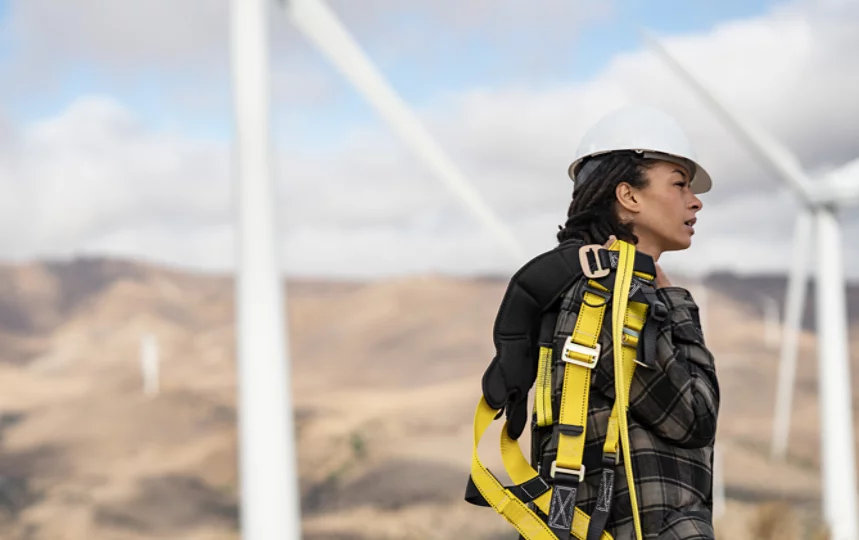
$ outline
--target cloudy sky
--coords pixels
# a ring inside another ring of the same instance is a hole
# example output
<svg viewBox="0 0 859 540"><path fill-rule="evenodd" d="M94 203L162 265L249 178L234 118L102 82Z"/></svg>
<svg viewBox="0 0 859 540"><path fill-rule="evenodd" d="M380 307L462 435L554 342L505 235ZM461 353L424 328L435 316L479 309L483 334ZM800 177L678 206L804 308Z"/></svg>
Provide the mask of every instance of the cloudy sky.
<svg viewBox="0 0 859 540"><path fill-rule="evenodd" d="M541 0L535 1L444 0L328 0L331 7L469 180L533 255L551 247L572 193L566 170L582 132L603 113L630 101L655 105L673 114L689 132L713 178L691 251L665 255L665 266L675 272L783 271L789 262L796 198L726 131L695 95L640 42L636 29L645 27L736 110L787 146L815 178L859 157L859 0L726 0L722 2ZM229 80L228 1L0 0L0 231L0 258L11 261L98 253L137 257L197 269L227 270L234 266L234 249L231 163L232 121ZM292 274L352 277L427 272L457 273L507 272L512 268L504 251L423 166L321 54L275 9L272 14L272 97L280 241L285 269ZM855 279L859 274L859 211L843 212L845 253Z"/></svg>

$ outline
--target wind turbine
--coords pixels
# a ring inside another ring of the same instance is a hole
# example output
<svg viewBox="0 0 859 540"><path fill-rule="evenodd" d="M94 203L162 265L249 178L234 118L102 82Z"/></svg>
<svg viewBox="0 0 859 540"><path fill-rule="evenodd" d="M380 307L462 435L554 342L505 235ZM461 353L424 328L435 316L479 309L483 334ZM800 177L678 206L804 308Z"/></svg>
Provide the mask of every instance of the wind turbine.
<svg viewBox="0 0 859 540"><path fill-rule="evenodd" d="M274 192L270 164L270 74L268 24L269 0L233 0L231 15L231 61L236 134L236 176L238 199L238 267L236 284L240 460L242 537L248 540L298 540L301 536L288 334L283 330L289 327L282 307L286 295L279 280L273 211ZM516 263L521 263L526 252L508 227L498 218L422 126L417 117L393 91L328 7L319 0L290 0L286 7L294 22L316 46L321 49L425 163L496 238Z"/></svg>
<svg viewBox="0 0 859 540"><path fill-rule="evenodd" d="M520 264L525 262L526 251L507 225L494 213L481 196L431 136L417 116L405 103L381 74L334 13L323 0L280 0L285 6L288 14L293 23L340 71L409 147L414 153L444 184L459 200L464 206L496 239L509 255L513 263Z"/></svg>
<svg viewBox="0 0 859 540"><path fill-rule="evenodd" d="M160 391L160 358L157 340L154 335L150 333L143 336L141 340L140 353L141 374L143 381L143 393L148 398L153 398L159 395Z"/></svg>
<svg viewBox="0 0 859 540"><path fill-rule="evenodd" d="M784 440L788 430L787 412L790 407L790 393L795 372L796 340L805 292L806 270L805 255L812 251L812 225L813 221L816 268L816 317L818 352L820 411L822 436L821 466L823 475L823 499L824 515L833 540L856 540L859 533L850 379L846 305L841 233L835 213L838 206L859 200L859 174L851 180L848 175L859 167L859 160L853 161L821 182L812 183L802 168L798 159L788 150L728 109L678 62L666 50L655 38L644 32L645 41L679 77L683 79L721 120L752 152L796 193L804 207L796 225L793 264L789 283L785 318L787 330L781 358L774 441Z"/></svg>
<svg viewBox="0 0 859 540"><path fill-rule="evenodd" d="M764 324L764 341L767 348L774 349L778 347L780 341L779 330L779 310L777 301L771 295L761 295L762 308Z"/></svg>
<svg viewBox="0 0 859 540"><path fill-rule="evenodd" d="M231 62L236 141L234 160L237 201L237 249L236 293L239 450L239 475L241 487L241 527L243 540L299 540L301 535L290 361L287 336L284 329L288 326L283 308L285 296L280 277L274 219L269 107L270 85L268 22L270 0L233 0L231 7Z"/></svg>

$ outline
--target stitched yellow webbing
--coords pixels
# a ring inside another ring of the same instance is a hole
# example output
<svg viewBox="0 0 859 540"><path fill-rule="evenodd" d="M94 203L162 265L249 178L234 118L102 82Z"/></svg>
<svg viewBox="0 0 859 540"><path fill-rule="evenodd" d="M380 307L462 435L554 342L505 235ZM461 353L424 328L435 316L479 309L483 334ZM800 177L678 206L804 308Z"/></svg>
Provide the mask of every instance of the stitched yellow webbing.
<svg viewBox="0 0 859 540"><path fill-rule="evenodd" d="M571 338L573 343L595 351L590 355L571 350L566 352L564 375L559 416L559 423L565 425L581 426L582 430L578 435L559 434L556 467L576 471L581 470L586 436L586 429L591 378L591 369L569 361L572 360L585 362L598 361L599 352L596 350L606 308L606 302L604 298L596 294L586 291ZM588 284L596 289L607 290L591 279Z"/></svg>
<svg viewBox="0 0 859 540"><path fill-rule="evenodd" d="M622 333L625 326L637 333L643 327L647 305L628 301L635 251L632 245L617 241L608 249L620 251L614 294L612 330L613 342L628 345L614 348L616 400L612 410L604 450L616 451L620 434L637 538L642 539L635 486L630 457L627 416L629 387L634 373L637 337ZM550 528L523 502L503 486L478 458L478 447L482 436L500 411L491 408L481 396L475 415L474 426L474 443L471 470L472 481L488 504L512 524L526 540L558 540ZM586 427L591 368L567 362L566 366L559 422ZM571 341L591 350L597 345L605 309L602 297L586 291ZM538 474L525 458L517 441L508 438L506 424L501 431L500 448L505 469L513 482L518 485L534 479ZM551 359L541 348L536 403L538 421L551 419ZM585 437L584 433L576 436L560 434L556 466L576 470L581 468ZM577 540L586 540L590 517L576 507L571 532ZM552 493L551 489L533 501L540 510L548 515ZM591 360L586 352L568 351L569 358L585 362ZM604 531L600 540L614 540L610 534ZM591 287L606 290L594 281L589 281Z"/></svg>
<svg viewBox="0 0 859 540"><path fill-rule="evenodd" d="M542 427L553 424L553 415L551 399L552 389L551 382L552 360L552 347L540 347L540 350L536 383L536 391L534 403L535 409L537 426Z"/></svg>
<svg viewBox="0 0 859 540"><path fill-rule="evenodd" d="M501 484L497 479L480 461L478 453L479 443L488 426L492 423L499 411L490 407L482 396L475 412L474 427L474 442L471 469L472 480L486 502L516 528L526 540L559 540L549 527L531 509ZM535 478L538 474L526 460L517 441L509 438L506 421L501 431L500 444L504 467L514 484L521 484ZM576 507L572 531L572 535L578 540L586 540L590 517L585 513ZM548 514L552 491L550 490L533 501L544 513ZM614 540L609 533L603 532L600 540Z"/></svg>
<svg viewBox="0 0 859 540"><path fill-rule="evenodd" d="M528 540L558 540L549 527L524 503L502 485L495 477L481 462L478 455L478 448L480 440L488 427L494 420L498 410L492 409L482 396L475 413L474 426L474 442L471 469L471 476L473 482L486 502L516 528L522 536Z"/></svg>
<svg viewBox="0 0 859 540"><path fill-rule="evenodd" d="M623 333L623 379L625 383L625 392L628 396L635 369L636 354L638 339L635 335ZM620 439L618 413L618 403L616 399L610 414L606 438L603 448L604 454L617 454L619 447ZM627 329L632 330L638 335L643 328L648 307L647 304L636 302L629 302L627 307L624 325ZM649 280L653 277L645 274L639 274Z"/></svg>
<svg viewBox="0 0 859 540"><path fill-rule="evenodd" d="M637 540L642 540L642 535L634 476L631 462L627 412L628 408L628 386L624 372L623 366L626 347L613 347L615 374L615 390L616 398L615 407L619 409L618 415L624 461ZM613 343L617 344L622 343L624 321L626 314L633 270L635 248L630 244L623 242L619 242L619 259L613 297L613 314L612 329Z"/></svg>
<svg viewBox="0 0 859 540"><path fill-rule="evenodd" d="M506 422L501 433L501 453L505 469L514 484L518 485L534 479L538 474L531 466L525 458L517 441L510 438L506 431ZM591 517L576 507L571 533L577 540L586 540ZM549 512L552 492L551 488L549 491L534 500L535 505L547 515ZM600 540L613 540L612 536L604 531Z"/></svg>

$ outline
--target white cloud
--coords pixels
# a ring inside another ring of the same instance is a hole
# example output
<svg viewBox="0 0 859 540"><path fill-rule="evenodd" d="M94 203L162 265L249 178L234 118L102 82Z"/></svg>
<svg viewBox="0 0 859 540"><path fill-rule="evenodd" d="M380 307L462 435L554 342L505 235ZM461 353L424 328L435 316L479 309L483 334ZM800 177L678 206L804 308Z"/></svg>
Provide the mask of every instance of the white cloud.
<svg viewBox="0 0 859 540"><path fill-rule="evenodd" d="M726 268L749 271L785 269L789 259L796 204L794 197L738 144L696 97L649 52L639 51L618 56L592 81L544 88L510 87L447 93L419 111L434 135L534 254L551 246L568 206L571 188L565 169L583 131L604 112L627 101L640 101L666 108L686 126L716 182L707 197L691 253L666 255L666 266L676 272ZM142 255L192 266L228 268L232 260L229 149L218 144L147 130L136 115L110 99L86 98L74 104L54 118L21 128L0 130L19 152L0 154L0 182L17 203L3 202L0 254L17 257L82 250ZM323 155L281 149L278 155L279 203L287 267L293 272L364 275L430 270L459 273L509 267L502 251L406 149L382 127L353 127L336 152ZM848 121L859 113L859 61L845 45L855 39L846 29L859 23L854 4L824 9L797 3L764 17L721 25L707 33L667 38L666 45L736 109L791 148L809 170L825 170L859 156L859 124ZM859 235L859 212L846 213L845 240ZM859 252L846 240L845 251L853 277L859 277Z"/></svg>
<svg viewBox="0 0 859 540"><path fill-rule="evenodd" d="M125 229L173 225L179 230L223 223L229 210L228 158L224 146L146 132L134 116L111 99L94 97L79 100L58 116L29 126L19 134L15 143L18 153L2 163L0 182L5 192L14 194L1 219L4 223L0 235L4 256L11 257L68 253L82 248Z"/></svg>

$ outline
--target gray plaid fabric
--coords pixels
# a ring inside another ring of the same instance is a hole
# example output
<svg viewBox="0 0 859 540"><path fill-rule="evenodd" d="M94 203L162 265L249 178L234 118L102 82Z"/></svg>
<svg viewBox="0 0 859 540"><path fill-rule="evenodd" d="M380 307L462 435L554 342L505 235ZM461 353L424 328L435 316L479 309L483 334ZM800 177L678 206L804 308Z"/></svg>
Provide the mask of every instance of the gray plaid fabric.
<svg viewBox="0 0 859 540"><path fill-rule="evenodd" d="M657 367L649 369L637 365L630 393L629 435L642 529L645 538L670 540L715 539L712 524L712 461L719 403L719 391L713 357L705 346L696 304L687 290L677 287L658 289L657 294L670 310L670 315L659 328L657 346ZM579 489L576 505L591 516L596 505L601 477L601 458L607 424L614 398L613 349L610 322L604 324L600 341L602 348L601 359L592 376L585 453L586 477ZM628 486L621 453L615 469L615 493L607 530L618 540L635 539ZM555 437L541 441L545 452L556 451ZM559 319L558 330L575 322ZM611 321L609 304L605 321ZM560 386L560 377L554 376L556 383ZM560 368L553 373L560 375Z"/></svg>

